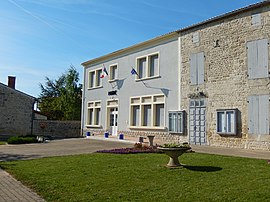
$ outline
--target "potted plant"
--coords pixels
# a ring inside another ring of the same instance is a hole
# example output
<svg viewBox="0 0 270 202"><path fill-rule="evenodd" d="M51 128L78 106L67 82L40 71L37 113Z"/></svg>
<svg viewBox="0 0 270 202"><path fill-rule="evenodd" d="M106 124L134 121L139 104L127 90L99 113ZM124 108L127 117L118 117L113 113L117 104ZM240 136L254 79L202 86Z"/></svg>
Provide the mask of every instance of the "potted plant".
<svg viewBox="0 0 270 202"><path fill-rule="evenodd" d="M169 167L177 167L181 166L181 165L178 158L180 156L187 151L191 149L190 145L187 143L180 144L174 143L168 143L170 144L165 144L158 147L158 149L162 151L167 155L170 157L169 161L167 165Z"/></svg>

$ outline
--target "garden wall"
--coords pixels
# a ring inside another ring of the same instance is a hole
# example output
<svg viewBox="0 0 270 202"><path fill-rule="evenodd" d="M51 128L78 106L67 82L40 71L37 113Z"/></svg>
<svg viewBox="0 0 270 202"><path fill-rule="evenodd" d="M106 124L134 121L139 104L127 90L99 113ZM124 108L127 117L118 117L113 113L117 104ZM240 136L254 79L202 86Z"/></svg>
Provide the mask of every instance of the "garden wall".
<svg viewBox="0 0 270 202"><path fill-rule="evenodd" d="M81 122L79 121L64 121L44 120L34 120L33 125L33 134L36 135L40 135L49 136L55 139L64 138L76 138L81 137ZM45 126L43 130L41 127L43 125Z"/></svg>

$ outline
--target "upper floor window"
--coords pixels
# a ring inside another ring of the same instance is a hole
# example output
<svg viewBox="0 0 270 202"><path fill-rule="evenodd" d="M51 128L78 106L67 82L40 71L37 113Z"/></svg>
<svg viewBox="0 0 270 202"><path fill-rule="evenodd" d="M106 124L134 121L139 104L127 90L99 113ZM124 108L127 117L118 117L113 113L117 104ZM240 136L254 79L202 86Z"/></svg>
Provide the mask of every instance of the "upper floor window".
<svg viewBox="0 0 270 202"><path fill-rule="evenodd" d="M109 70L109 80L112 81L117 80L118 76L118 65L116 64L112 65L110 65Z"/></svg>
<svg viewBox="0 0 270 202"><path fill-rule="evenodd" d="M137 58L136 65L136 70L138 74L136 78L139 79L144 79L151 78L155 77L159 75L159 54L157 53L153 53L155 54L152 54Z"/></svg>
<svg viewBox="0 0 270 202"><path fill-rule="evenodd" d="M269 53L268 48L268 39L260 39L262 40L258 40L247 42L247 52L248 72L248 78L251 79L263 78L267 78L269 74L268 65L269 61L268 56Z"/></svg>
<svg viewBox="0 0 270 202"><path fill-rule="evenodd" d="M199 32L195 32L194 34L193 32L192 39L193 43L198 43L200 40Z"/></svg>
<svg viewBox="0 0 270 202"><path fill-rule="evenodd" d="M191 54L190 63L190 79L191 85L198 85L204 83L204 52L199 52L201 53L197 53Z"/></svg>
<svg viewBox="0 0 270 202"><path fill-rule="evenodd" d="M92 88L101 87L102 85L101 81L102 69L97 69L89 72L88 88Z"/></svg>
<svg viewBox="0 0 270 202"><path fill-rule="evenodd" d="M252 22L251 24L254 26L258 26L262 24L261 14L260 13L258 14L254 14L251 16Z"/></svg>

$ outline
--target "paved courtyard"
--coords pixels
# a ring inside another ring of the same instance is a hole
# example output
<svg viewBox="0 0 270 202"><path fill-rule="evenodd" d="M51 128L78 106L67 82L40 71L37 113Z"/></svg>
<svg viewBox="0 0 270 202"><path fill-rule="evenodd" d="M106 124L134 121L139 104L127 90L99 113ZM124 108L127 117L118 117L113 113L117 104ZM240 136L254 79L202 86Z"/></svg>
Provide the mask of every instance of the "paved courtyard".
<svg viewBox="0 0 270 202"><path fill-rule="evenodd" d="M51 141L47 143L35 144L13 145L0 145L0 161L15 160L19 160L39 158L53 156L57 156L70 155L79 154L92 153L98 150L105 149L119 148L131 146L134 144L128 141L105 141L94 139L85 139L82 138L78 139L69 139L57 140Z"/></svg>

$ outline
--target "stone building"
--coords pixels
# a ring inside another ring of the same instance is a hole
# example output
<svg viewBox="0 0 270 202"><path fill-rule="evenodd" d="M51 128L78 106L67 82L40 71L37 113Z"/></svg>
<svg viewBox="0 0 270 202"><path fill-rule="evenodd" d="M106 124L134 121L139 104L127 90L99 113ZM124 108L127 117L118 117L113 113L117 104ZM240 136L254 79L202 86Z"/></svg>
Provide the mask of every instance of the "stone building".
<svg viewBox="0 0 270 202"><path fill-rule="evenodd" d="M154 135L165 142L182 141L187 141L194 144L255 149L270 150L269 115L269 94L270 90L269 69L270 10L270 0L251 5L210 19L205 21L158 37L83 63L84 69L84 86L82 120L82 132L103 133L107 131L115 135L122 133L127 135L140 136ZM129 71L133 68L137 74L132 78ZM99 78L104 74L108 74L108 80Z"/></svg>
<svg viewBox="0 0 270 202"><path fill-rule="evenodd" d="M269 119L269 94L270 90L269 75L269 50L270 28L270 10L269 1L256 4L246 7L206 21L179 31L181 42L181 101L181 108L187 110L188 119L189 142L196 144L203 144L219 146L270 150Z"/></svg>
<svg viewBox="0 0 270 202"><path fill-rule="evenodd" d="M33 125L33 109L35 101L35 98L31 96L19 91L15 89L15 77L9 77L8 85L0 83L0 135L2 139L9 136L14 135L24 135L31 134L32 129Z"/></svg>

